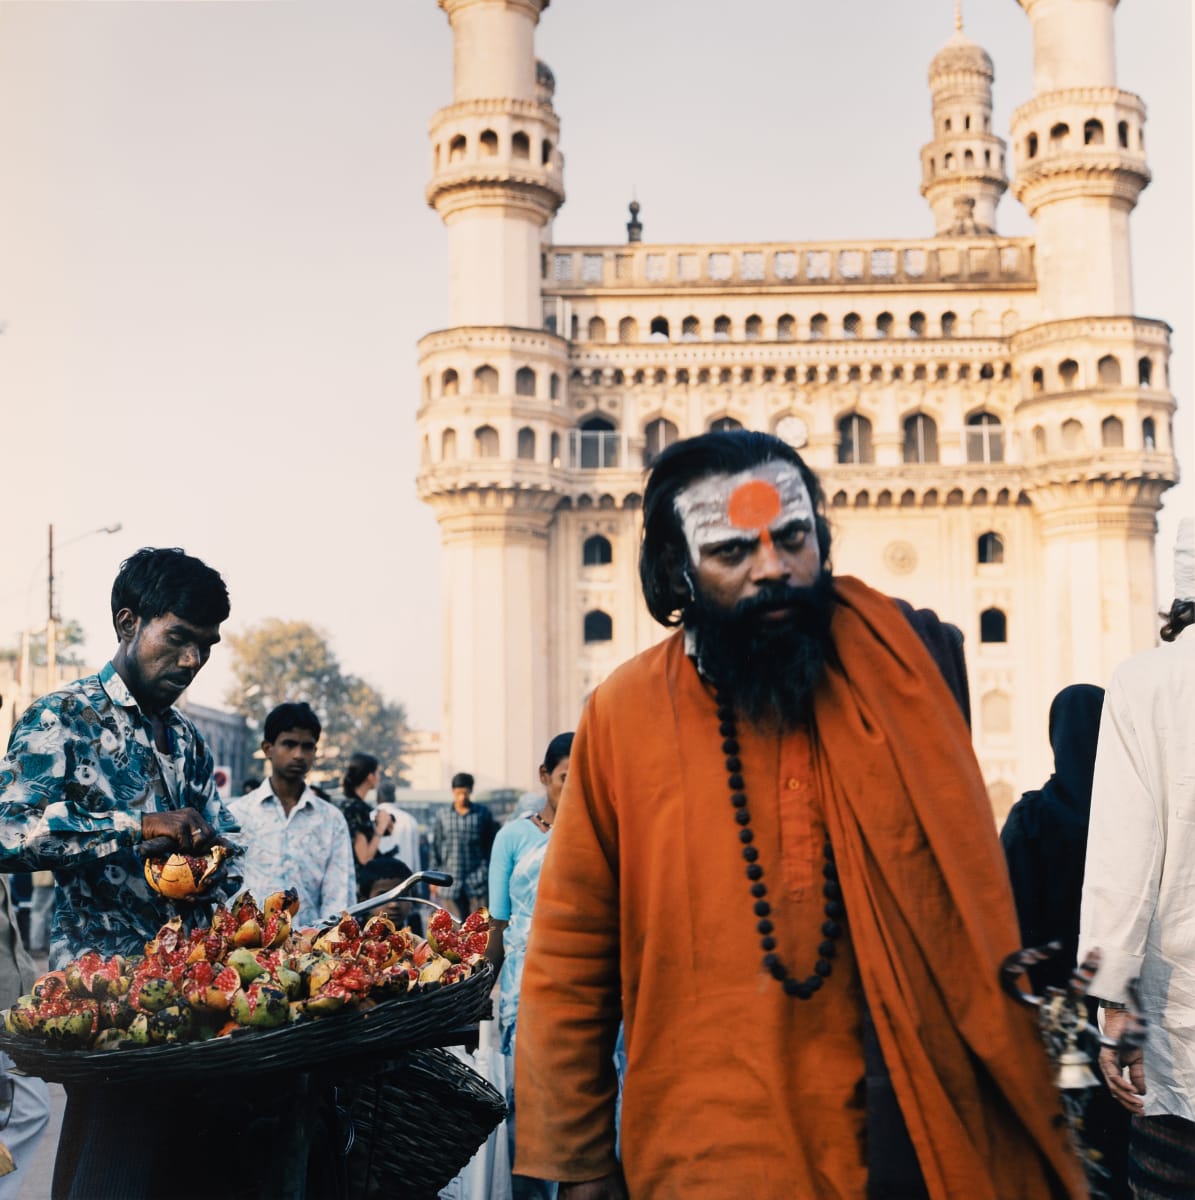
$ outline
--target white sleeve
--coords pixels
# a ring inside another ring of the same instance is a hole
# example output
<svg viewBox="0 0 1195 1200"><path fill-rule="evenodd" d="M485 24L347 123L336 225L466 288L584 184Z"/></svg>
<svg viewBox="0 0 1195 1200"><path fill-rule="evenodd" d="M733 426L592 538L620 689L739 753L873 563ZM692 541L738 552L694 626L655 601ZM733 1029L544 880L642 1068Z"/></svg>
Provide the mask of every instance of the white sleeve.
<svg viewBox="0 0 1195 1200"><path fill-rule="evenodd" d="M1109 684L1101 719L1093 785L1080 926L1079 957L1098 947L1102 963L1090 989L1093 995L1116 1002L1128 1001L1128 983L1140 976L1150 926L1156 908L1165 849L1163 807L1164 799L1151 784L1146 758L1133 717L1121 671L1117 671Z"/></svg>

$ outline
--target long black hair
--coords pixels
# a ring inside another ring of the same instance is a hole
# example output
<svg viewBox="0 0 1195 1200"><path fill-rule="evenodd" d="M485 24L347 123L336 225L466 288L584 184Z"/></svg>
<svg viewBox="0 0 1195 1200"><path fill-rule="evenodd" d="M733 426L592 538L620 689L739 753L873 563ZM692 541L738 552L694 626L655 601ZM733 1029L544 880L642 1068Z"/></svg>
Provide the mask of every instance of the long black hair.
<svg viewBox="0 0 1195 1200"><path fill-rule="evenodd" d="M111 590L111 610L114 623L118 612L127 608L136 616L148 621L170 612L196 626L216 626L228 618L230 610L227 588L219 573L200 560L177 548L153 548L145 547L122 562Z"/></svg>
<svg viewBox="0 0 1195 1200"><path fill-rule="evenodd" d="M356 752L351 757L342 780L342 787L346 800L357 796L357 789L380 765L379 760L374 756L360 752Z"/></svg>
<svg viewBox="0 0 1195 1200"><path fill-rule="evenodd" d="M678 494L695 480L714 474L736 474L769 461L783 461L797 467L809 493L815 516L815 527L823 567L829 564L831 533L825 514L824 494L818 480L794 449L781 439L762 432L740 430L709 433L671 443L655 460L644 494L644 519L639 561L640 580L648 610L657 621L666 626L680 625L690 598L680 576L690 557L674 502Z"/></svg>
<svg viewBox="0 0 1195 1200"><path fill-rule="evenodd" d="M574 732L565 732L557 735L551 740L545 753L542 766L550 774L561 761L570 756L574 737Z"/></svg>

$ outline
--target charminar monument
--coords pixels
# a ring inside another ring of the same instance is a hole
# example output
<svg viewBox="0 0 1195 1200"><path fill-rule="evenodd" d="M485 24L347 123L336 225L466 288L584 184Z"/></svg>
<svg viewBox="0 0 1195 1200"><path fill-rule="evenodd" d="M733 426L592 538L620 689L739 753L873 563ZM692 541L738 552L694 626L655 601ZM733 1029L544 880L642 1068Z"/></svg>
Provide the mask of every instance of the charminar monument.
<svg viewBox="0 0 1195 1200"><path fill-rule="evenodd" d="M1167 323L1134 314L1129 222L1140 191L1149 183L1142 99L1117 87L1113 19L1118 0L1019 0L1032 27L1034 92L1014 113L1006 138L991 126L993 61L958 27L929 65L930 110L920 189L934 216L932 238L691 245L651 243L632 203L625 244L556 245L551 223L566 194L552 72L535 58L534 31L550 0L440 0L454 35L454 99L432 119L429 200L446 224L449 249L450 325L421 339L420 494L437 514L443 543L444 645L443 770L472 769L481 787L528 786L550 735L575 726L586 695L616 665L662 636L640 601L636 567L644 468L667 442L703 431L744 427L773 431L799 448L825 484L835 533L833 566L955 622L965 633L976 748L999 818L1022 788L1048 773L1044 732L1049 701L1066 683L1105 682L1115 663L1156 641L1155 518L1164 490L1175 482ZM1034 237L1001 237L996 206L1007 189L1034 220Z"/></svg>

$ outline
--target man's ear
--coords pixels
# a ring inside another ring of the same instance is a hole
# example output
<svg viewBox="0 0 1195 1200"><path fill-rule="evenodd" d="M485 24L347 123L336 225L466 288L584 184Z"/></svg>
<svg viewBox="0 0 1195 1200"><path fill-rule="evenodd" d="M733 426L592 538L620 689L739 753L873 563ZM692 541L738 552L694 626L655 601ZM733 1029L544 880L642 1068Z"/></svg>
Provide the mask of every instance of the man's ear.
<svg viewBox="0 0 1195 1200"><path fill-rule="evenodd" d="M114 626L120 641L125 643L130 642L136 634L140 624L140 618L128 607L118 610L114 618Z"/></svg>
<svg viewBox="0 0 1195 1200"><path fill-rule="evenodd" d="M272 746L272 742L266 740L262 740L260 747L262 752L268 754L268 749Z"/></svg>
<svg viewBox="0 0 1195 1200"><path fill-rule="evenodd" d="M663 551L664 564L671 592L679 607L684 607L694 599L692 581L687 554L681 552L674 545L667 545Z"/></svg>

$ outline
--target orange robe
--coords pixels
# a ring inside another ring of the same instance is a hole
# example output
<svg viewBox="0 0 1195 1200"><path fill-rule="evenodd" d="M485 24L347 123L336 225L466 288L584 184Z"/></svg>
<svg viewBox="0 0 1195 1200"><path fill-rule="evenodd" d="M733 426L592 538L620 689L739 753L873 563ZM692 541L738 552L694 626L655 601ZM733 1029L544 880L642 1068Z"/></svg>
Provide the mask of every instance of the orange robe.
<svg viewBox="0 0 1195 1200"><path fill-rule="evenodd" d="M547 1180L593 1180L614 1170L613 1106L617 1087L610 1061L620 1013L625 1017L628 1063L622 1114L622 1163L631 1197L831 1198L865 1196L859 988L865 988L887 1063L931 1195L937 1200L1023 1200L1086 1193L1031 1014L999 991L1001 957L1018 946L1013 904L988 800L957 705L914 631L891 601L852 579L840 579L833 633L841 665L830 670L816 698L817 737L764 735L738 721L743 774L781 959L798 979L810 973L821 940L823 828L834 844L848 915L831 979L809 1002L788 997L764 969L711 693L686 656L680 634L628 662L595 691L578 727L566 789L543 870L523 979L515 1080L520 1130L516 1171Z"/></svg>

